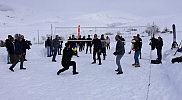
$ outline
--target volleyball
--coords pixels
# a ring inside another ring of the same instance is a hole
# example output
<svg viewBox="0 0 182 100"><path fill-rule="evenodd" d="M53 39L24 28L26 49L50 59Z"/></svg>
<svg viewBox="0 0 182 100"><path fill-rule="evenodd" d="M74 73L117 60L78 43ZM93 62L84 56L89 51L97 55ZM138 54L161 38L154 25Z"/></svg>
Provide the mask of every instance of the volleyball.
<svg viewBox="0 0 182 100"><path fill-rule="evenodd" d="M77 51L77 47L75 46L73 46L72 49L75 53Z"/></svg>

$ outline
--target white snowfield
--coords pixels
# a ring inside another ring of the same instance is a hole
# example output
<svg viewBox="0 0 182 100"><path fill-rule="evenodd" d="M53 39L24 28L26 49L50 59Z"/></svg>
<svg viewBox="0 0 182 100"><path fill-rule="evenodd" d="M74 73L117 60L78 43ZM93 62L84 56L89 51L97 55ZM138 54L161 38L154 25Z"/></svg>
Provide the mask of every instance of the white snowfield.
<svg viewBox="0 0 182 100"><path fill-rule="evenodd" d="M102 60L102 65L95 64L91 64L92 60L92 54L85 54L85 52L79 52L79 57L74 56L72 60L76 61L77 67L78 75L72 75L72 67L58 76L56 73L61 67L61 60L62 56L58 55L56 58L57 62L52 62L52 58L46 57L46 50L43 44L33 44L30 50L27 50L27 61L23 63L26 70L19 70L19 63L14 67L15 72L11 72L8 68L11 66L7 64L6 57L7 55L6 48L0 46L0 100L78 100L182 100L182 63L171 63L171 59L177 57L182 56L182 53L178 53L174 56L175 49L171 51L172 39L172 34L167 33L159 35L163 38L164 44L162 52L163 53L162 64L154 65L150 65L150 59L156 59L156 50L152 51L150 50L149 41L150 37L141 37L144 40L142 48L142 59L140 59L141 67L137 68L133 67L134 59L134 52L128 54L131 47L130 39L126 41L125 50L125 54L121 60L121 64L124 74L120 75L116 75L115 69L117 69L117 67L113 53L115 49L114 35L110 36L111 40L111 49L107 51L107 55L106 60ZM157 0L147 1L139 0L135 2L131 0L123 1L119 0L113 1L109 1L99 0L95 1L79 0L73 2L73 0L33 0L29 1L25 0L0 0L0 40L5 40L10 33L13 36L17 33L23 34L27 40L34 41L35 36L37 41L37 31L42 30L40 33L40 37L51 33L51 24L55 27L77 27L78 25L95 27L96 26L116 26L120 27L125 26L145 26L149 23L150 24L154 23L159 26L161 32L166 27L172 30L172 24L176 24L177 34L177 44L182 40L182 25L181 0Z"/></svg>
<svg viewBox="0 0 182 100"><path fill-rule="evenodd" d="M181 53L177 53L175 57L173 55L175 51L170 49L171 44L169 44L168 40L173 35L169 34L163 35L162 36L164 40L163 57L162 64L156 65L150 65L150 47L147 42L143 43L142 54L142 59L140 59L141 67L137 68L130 65L135 62L133 58L134 52L131 54L126 53L130 50L131 43L127 42L125 46L126 52L124 56L121 61L122 66L124 74L120 75L116 75L115 69L117 69L115 62L115 57L112 53L114 52L115 48L115 42L111 42L111 49L107 51L107 55L106 60L102 60L102 65L100 66L97 64L91 64L92 60L92 54L85 54L85 52L79 52L79 57L74 56L72 60L76 61L77 65L77 71L80 73L77 75L72 75L72 66L69 70L62 73L59 76L55 74L61 67L61 55L56 57L57 62L51 62L52 58L48 58L45 54L46 50L43 45L39 45L33 44L32 49L27 51L27 57L28 61L24 62L24 67L28 68L25 70L19 70L19 64L14 68L15 72L11 72L8 68L11 66L6 64L6 48L0 48L1 54L0 65L0 80L1 84L0 91L0 98L3 100L48 100L52 99L57 100L147 100L180 100L182 95L181 85L182 73L182 63L176 63L172 64L171 61L172 58L182 55ZM155 50L151 52L151 58L156 60L156 54ZM150 85L148 84L150 79ZM149 91L147 90L149 85Z"/></svg>

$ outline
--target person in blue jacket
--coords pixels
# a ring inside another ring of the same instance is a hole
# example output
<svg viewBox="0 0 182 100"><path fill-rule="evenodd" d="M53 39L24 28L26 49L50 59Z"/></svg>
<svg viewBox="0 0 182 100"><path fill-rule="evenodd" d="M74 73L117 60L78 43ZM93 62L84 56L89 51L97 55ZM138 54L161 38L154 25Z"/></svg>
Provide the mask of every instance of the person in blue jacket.
<svg viewBox="0 0 182 100"><path fill-rule="evenodd" d="M59 36L57 34L54 40L53 38L52 45L53 53L52 62L56 62L56 60L55 60L58 50L59 45L60 46Z"/></svg>
<svg viewBox="0 0 182 100"><path fill-rule="evenodd" d="M123 74L123 72L121 66L120 61L123 56L125 52L124 43L121 39L121 38L118 34L117 36L116 34L115 39L117 42L115 52L112 54L116 55L116 63L118 67L118 69L114 71L117 71L118 73L116 74Z"/></svg>

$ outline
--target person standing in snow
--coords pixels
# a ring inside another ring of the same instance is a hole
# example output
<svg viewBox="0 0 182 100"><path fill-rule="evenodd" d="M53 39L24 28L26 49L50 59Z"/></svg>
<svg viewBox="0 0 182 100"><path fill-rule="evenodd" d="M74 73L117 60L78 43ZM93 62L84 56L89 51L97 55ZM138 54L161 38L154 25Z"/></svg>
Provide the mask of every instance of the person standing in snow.
<svg viewBox="0 0 182 100"><path fill-rule="evenodd" d="M125 53L124 42L121 41L121 38L118 34L117 36L116 34L115 39L117 42L115 52L113 53L116 57L116 63L118 67L118 69L114 71L117 71L118 73L116 74L123 74L123 72L121 66L120 61L124 54Z"/></svg>
<svg viewBox="0 0 182 100"><path fill-rule="evenodd" d="M53 49L53 53L52 62L56 62L56 60L55 59L57 54L58 48L60 44L59 40L59 36L57 34L54 40L53 38L52 45Z"/></svg>
<svg viewBox="0 0 182 100"><path fill-rule="evenodd" d="M7 64L11 64L10 62L10 58L9 49L10 47L11 49L10 44L11 43L10 38L13 36L9 35L8 34L8 39L6 39L5 44L6 42L7 55Z"/></svg>
<svg viewBox="0 0 182 100"><path fill-rule="evenodd" d="M49 36L45 42L45 46L47 49L47 57L51 57L50 52L51 54L50 50L51 52L50 48L51 50L51 38Z"/></svg>
<svg viewBox="0 0 182 100"><path fill-rule="evenodd" d="M59 37L59 40L60 44L58 48L58 55L61 55L62 49L62 45L63 41L61 37Z"/></svg>
<svg viewBox="0 0 182 100"><path fill-rule="evenodd" d="M91 55L92 42L92 37L91 39L89 34L88 37L86 40L88 40L86 43L86 47L87 45L86 50L86 55L88 51L88 48L90 48L90 53Z"/></svg>
<svg viewBox="0 0 182 100"><path fill-rule="evenodd" d="M140 38L140 34L137 34L137 36L139 40L141 42L141 46L142 44L142 39ZM141 51L140 53L140 60L141 58ZM142 45L141 47L142 49Z"/></svg>
<svg viewBox="0 0 182 100"><path fill-rule="evenodd" d="M99 65L101 65L101 60L100 56L101 52L101 47L102 45L100 39L97 38L97 34L94 34L94 39L92 41L92 45L94 45L93 50L93 60L95 60L91 63L94 64L96 63L96 53L99 61Z"/></svg>
<svg viewBox="0 0 182 100"><path fill-rule="evenodd" d="M142 42L141 43L139 39L136 35L135 39L134 48L133 46L133 51L135 51L134 58L135 62L136 63L132 64L132 66L139 67L140 67L139 59L138 58L141 52Z"/></svg>
<svg viewBox="0 0 182 100"><path fill-rule="evenodd" d="M24 61L27 61L26 56L26 51L28 44L26 40L24 39L24 35L21 36L22 40L23 50L24 56L23 54Z"/></svg>
<svg viewBox="0 0 182 100"><path fill-rule="evenodd" d="M106 56L106 41L103 34L102 34L100 39L101 41L102 46L101 47L101 53L103 53L103 60L105 60Z"/></svg>
<svg viewBox="0 0 182 100"><path fill-rule="evenodd" d="M14 60L15 62L14 55L15 50L14 43L14 38L12 37L11 36L10 41L11 41L9 45L9 47L10 47L8 51L10 55L10 63L13 64Z"/></svg>
<svg viewBox="0 0 182 100"><path fill-rule="evenodd" d="M106 37L106 44L107 50L110 49L110 39L107 35Z"/></svg>
<svg viewBox="0 0 182 100"><path fill-rule="evenodd" d="M73 74L74 75L79 73L77 72L76 71L76 62L75 61L71 61L72 56L77 54L71 49L73 48L71 48L69 43L65 43L65 47L63 51L62 60L62 64L63 68L58 71L57 74L58 75L62 72L63 72L69 69L69 66L73 66L73 72L72 70Z"/></svg>
<svg viewBox="0 0 182 100"><path fill-rule="evenodd" d="M14 55L15 53L14 58L15 56L15 61L13 63L10 67L9 70L11 70L13 73L14 71L13 69L15 66L19 61L20 59L20 70L24 70L27 69L23 67L23 64L24 60L23 55L25 55L25 53L23 51L22 41L22 37L20 36L19 35L15 41L14 46L15 46L15 50Z"/></svg>
<svg viewBox="0 0 182 100"><path fill-rule="evenodd" d="M162 53L163 41L161 37L158 37L156 48L157 50L157 58L158 56L157 60L161 63L162 57Z"/></svg>

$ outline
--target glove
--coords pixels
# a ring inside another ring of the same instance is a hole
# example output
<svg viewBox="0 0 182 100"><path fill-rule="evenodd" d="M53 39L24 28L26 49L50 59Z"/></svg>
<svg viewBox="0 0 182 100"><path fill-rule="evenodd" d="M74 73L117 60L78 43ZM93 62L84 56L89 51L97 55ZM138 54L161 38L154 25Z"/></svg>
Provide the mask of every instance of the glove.
<svg viewBox="0 0 182 100"><path fill-rule="evenodd" d="M114 52L113 55L117 55L117 52Z"/></svg>

